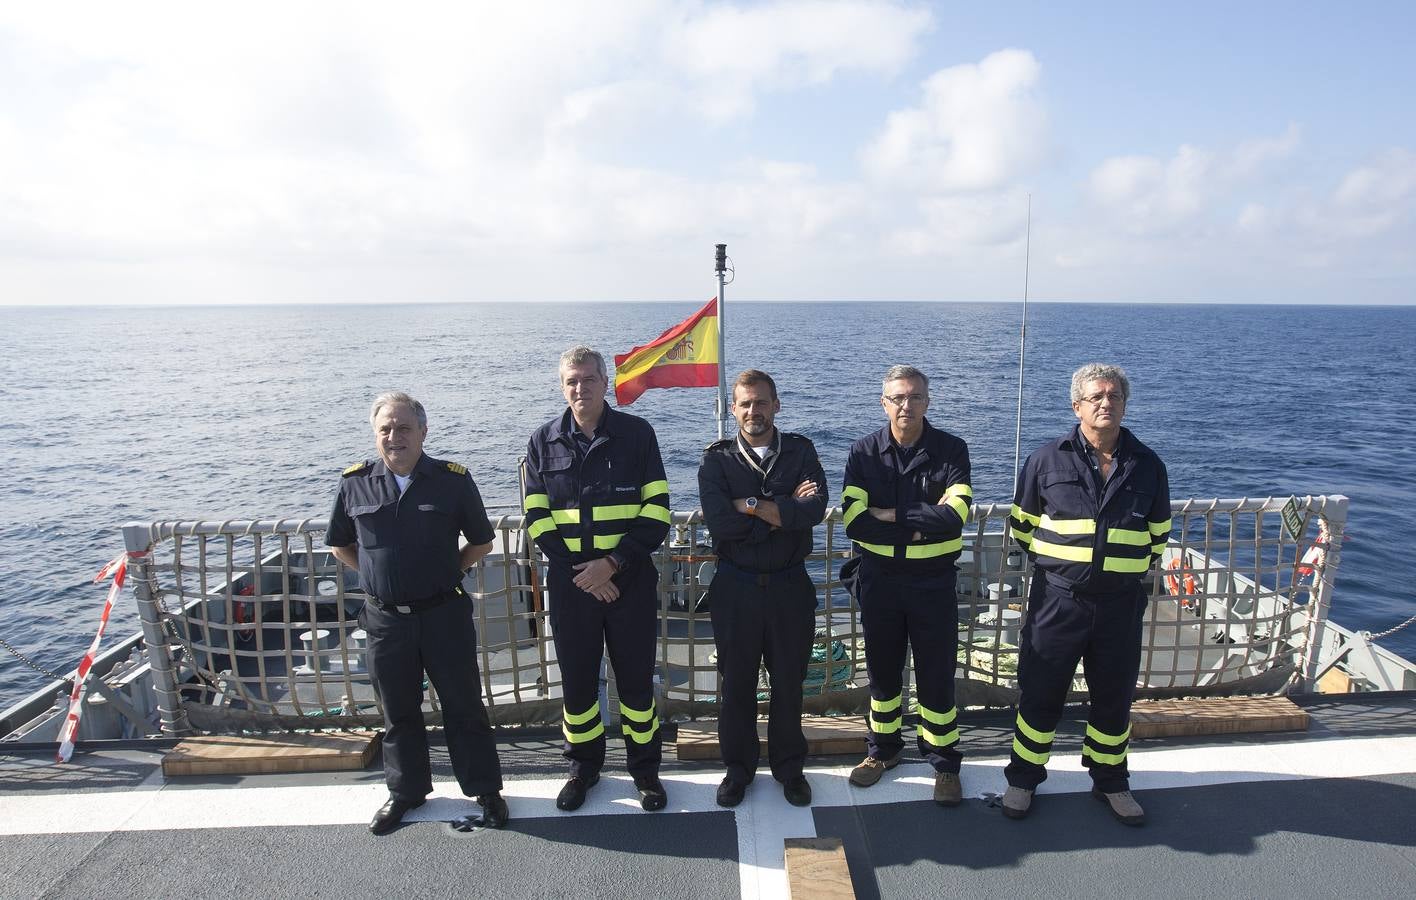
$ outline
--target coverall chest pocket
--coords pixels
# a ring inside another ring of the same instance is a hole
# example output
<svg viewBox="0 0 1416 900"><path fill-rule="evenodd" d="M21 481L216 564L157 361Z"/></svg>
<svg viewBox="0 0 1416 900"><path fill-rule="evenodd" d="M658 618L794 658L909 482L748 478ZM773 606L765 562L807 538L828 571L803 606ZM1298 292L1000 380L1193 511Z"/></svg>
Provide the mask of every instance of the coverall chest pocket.
<svg viewBox="0 0 1416 900"><path fill-rule="evenodd" d="M1153 504L1157 490L1157 484L1153 478L1145 477L1132 477L1123 485L1118 493L1118 498L1122 513L1133 513L1138 514L1135 518L1142 518L1149 512Z"/></svg>
<svg viewBox="0 0 1416 900"><path fill-rule="evenodd" d="M1072 472L1055 472L1045 474L1041 479L1043 498L1043 510L1056 518L1066 519L1088 517L1094 516L1095 503L1081 474Z"/></svg>
<svg viewBox="0 0 1416 900"><path fill-rule="evenodd" d="M574 482L575 470L575 457L568 453L555 455L548 455L540 461L538 472L547 492L553 500L553 506L563 506L578 493Z"/></svg>
<svg viewBox="0 0 1416 900"><path fill-rule="evenodd" d="M355 523L359 545L370 549L384 547L392 545L397 524L395 507L393 503L371 504L351 505L347 511Z"/></svg>

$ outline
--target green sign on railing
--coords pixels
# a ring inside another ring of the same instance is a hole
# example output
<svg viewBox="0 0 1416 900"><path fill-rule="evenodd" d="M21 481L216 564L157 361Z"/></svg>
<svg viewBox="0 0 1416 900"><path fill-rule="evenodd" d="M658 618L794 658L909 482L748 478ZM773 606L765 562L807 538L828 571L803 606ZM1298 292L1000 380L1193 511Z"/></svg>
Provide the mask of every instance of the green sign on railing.
<svg viewBox="0 0 1416 900"><path fill-rule="evenodd" d="M1285 530L1291 539L1296 542L1300 539L1305 529L1306 521L1299 513L1296 497L1291 496L1280 512Z"/></svg>

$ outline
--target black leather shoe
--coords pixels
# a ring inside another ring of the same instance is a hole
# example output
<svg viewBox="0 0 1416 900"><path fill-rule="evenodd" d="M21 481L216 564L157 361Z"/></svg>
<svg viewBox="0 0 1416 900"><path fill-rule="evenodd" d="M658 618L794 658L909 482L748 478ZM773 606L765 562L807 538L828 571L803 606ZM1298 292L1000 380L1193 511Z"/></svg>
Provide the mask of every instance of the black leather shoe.
<svg viewBox="0 0 1416 900"><path fill-rule="evenodd" d="M646 776L634 776L634 782L639 794L642 809L646 811L656 811L661 810L666 806L667 798L666 790L657 775L650 775Z"/></svg>
<svg viewBox="0 0 1416 900"><path fill-rule="evenodd" d="M509 820L509 809L506 802L499 792L478 797L477 802L483 809L481 827L497 829L503 828Z"/></svg>
<svg viewBox="0 0 1416 900"><path fill-rule="evenodd" d="M803 774L783 782L783 794L789 804L799 807L805 807L810 805L812 798L812 791L809 783Z"/></svg>
<svg viewBox="0 0 1416 900"><path fill-rule="evenodd" d="M598 773L587 778L576 776L570 778L559 793L556 800L556 807L563 811L573 811L581 807L585 801L588 790L599 782L599 777Z"/></svg>
<svg viewBox="0 0 1416 900"><path fill-rule="evenodd" d="M483 829L502 829L509 820L509 811L505 800L497 793L478 796L474 801L484 810L478 815L468 815L452 820L449 824L453 830L464 833L472 832Z"/></svg>
<svg viewBox="0 0 1416 900"><path fill-rule="evenodd" d="M423 806L426 800L421 798L415 801L398 798L391 796L382 807L378 810L368 826L370 831L376 835L383 835L397 828L401 822L404 815L409 811Z"/></svg>
<svg viewBox="0 0 1416 900"><path fill-rule="evenodd" d="M719 806L730 808L739 805L744 798L747 785L731 778L731 776L726 776L719 785L716 795L716 801Z"/></svg>

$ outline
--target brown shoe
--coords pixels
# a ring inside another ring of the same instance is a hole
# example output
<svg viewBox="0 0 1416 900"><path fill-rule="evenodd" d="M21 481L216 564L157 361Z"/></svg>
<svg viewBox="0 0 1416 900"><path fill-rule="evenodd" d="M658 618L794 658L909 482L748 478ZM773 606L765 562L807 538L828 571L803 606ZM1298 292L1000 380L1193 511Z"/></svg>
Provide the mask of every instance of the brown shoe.
<svg viewBox="0 0 1416 900"><path fill-rule="evenodd" d="M1028 816L1031 806L1034 794L1033 790L1009 785L1002 799L1002 809L1004 816L1013 819L1022 819Z"/></svg>
<svg viewBox="0 0 1416 900"><path fill-rule="evenodd" d="M962 798L961 780L958 773L948 772L936 772L933 794L933 799L939 805L951 807L960 805Z"/></svg>
<svg viewBox="0 0 1416 900"><path fill-rule="evenodd" d="M849 777L849 783L861 787L868 787L877 783L886 771L893 768L899 763L900 753L887 760L881 760L868 756L853 769Z"/></svg>
<svg viewBox="0 0 1416 900"><path fill-rule="evenodd" d="M1115 818L1119 821L1129 826L1139 826L1145 823L1145 814L1143 809L1135 799L1129 790L1111 793L1105 793L1094 787L1091 792L1093 797L1106 804Z"/></svg>

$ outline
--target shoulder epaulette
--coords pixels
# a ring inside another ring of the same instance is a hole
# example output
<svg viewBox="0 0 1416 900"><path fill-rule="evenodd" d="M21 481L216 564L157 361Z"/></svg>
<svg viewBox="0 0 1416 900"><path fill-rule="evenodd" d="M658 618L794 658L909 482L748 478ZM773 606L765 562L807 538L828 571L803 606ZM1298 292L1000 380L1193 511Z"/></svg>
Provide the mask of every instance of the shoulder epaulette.
<svg viewBox="0 0 1416 900"><path fill-rule="evenodd" d="M369 465L368 461L362 461L348 467L342 472L342 476L346 477L354 474L364 469Z"/></svg>
<svg viewBox="0 0 1416 900"><path fill-rule="evenodd" d="M717 449L721 449L730 446L735 442L736 438L722 438L724 439L715 440L705 447L705 452L711 451Z"/></svg>
<svg viewBox="0 0 1416 900"><path fill-rule="evenodd" d="M466 467L458 463L449 461L444 463L448 470L454 474L459 475L466 475L467 471Z"/></svg>

